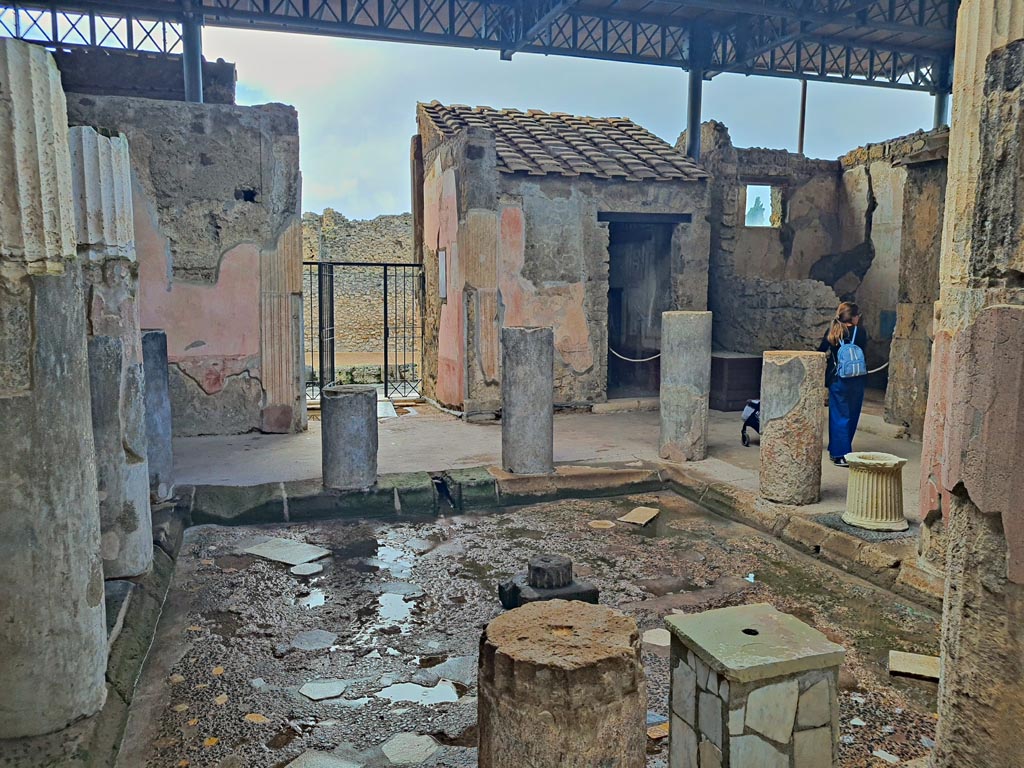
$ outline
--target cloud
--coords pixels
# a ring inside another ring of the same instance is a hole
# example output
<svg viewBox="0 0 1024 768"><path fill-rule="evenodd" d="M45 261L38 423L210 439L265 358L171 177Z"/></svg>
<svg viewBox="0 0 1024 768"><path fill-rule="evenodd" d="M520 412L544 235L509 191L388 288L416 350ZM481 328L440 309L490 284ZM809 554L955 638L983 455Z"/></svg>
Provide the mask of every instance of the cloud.
<svg viewBox="0 0 1024 768"><path fill-rule="evenodd" d="M496 52L209 27L204 29L204 54L236 62L239 77L238 102L248 104L276 101L294 105L299 113L304 210L319 211L328 206L356 219L410 210L409 140L415 131L415 102L432 100L503 108L540 109L598 116L627 116L673 144L685 126L687 75L677 69L562 57L516 55L511 62L501 61ZM930 127L933 103L928 95L857 86L815 83L809 85L807 154L834 158L860 144ZM736 145L796 149L800 85L795 81L724 74L704 86L704 119L716 118L727 124Z"/></svg>

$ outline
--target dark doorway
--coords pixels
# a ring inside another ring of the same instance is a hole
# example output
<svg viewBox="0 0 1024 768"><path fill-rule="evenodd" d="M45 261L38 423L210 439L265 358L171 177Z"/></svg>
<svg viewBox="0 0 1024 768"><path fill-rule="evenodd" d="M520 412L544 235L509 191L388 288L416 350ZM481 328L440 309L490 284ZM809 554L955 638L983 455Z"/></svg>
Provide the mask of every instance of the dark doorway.
<svg viewBox="0 0 1024 768"><path fill-rule="evenodd" d="M609 274L608 333L609 345L607 394L609 398L658 396L660 384L660 361L657 357L661 346L661 313L671 308L671 278L670 255L674 223L663 223L610 221L609 226Z"/></svg>

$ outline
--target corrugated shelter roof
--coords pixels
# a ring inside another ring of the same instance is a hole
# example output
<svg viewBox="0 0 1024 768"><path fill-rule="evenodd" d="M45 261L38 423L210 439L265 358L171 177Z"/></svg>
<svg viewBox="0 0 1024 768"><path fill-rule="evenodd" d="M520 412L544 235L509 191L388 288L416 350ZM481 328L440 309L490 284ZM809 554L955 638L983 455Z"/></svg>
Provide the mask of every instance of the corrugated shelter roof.
<svg viewBox="0 0 1024 768"><path fill-rule="evenodd" d="M532 110L496 109L484 106L445 105L436 101L419 106L442 134L449 137L470 126L486 128L495 134L498 171L506 173L525 173L531 175L591 176L603 179L620 179L630 181L693 181L705 178L709 175L690 158L666 142L626 118L594 118Z"/></svg>

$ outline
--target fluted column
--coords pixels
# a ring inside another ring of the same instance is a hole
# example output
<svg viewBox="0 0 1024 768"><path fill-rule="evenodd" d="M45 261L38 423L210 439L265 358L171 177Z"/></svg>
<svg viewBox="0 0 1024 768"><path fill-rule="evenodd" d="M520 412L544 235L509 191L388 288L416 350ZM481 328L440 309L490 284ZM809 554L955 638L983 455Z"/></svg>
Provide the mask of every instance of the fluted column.
<svg viewBox="0 0 1024 768"><path fill-rule="evenodd" d="M105 698L106 638L95 455L92 434L82 277L78 267L65 101L56 64L44 47L0 38L0 396L0 498L4 499L0 520L0 739L46 734L100 710Z"/></svg>
<svg viewBox="0 0 1024 768"><path fill-rule="evenodd" d="M910 527L904 515L903 500L902 469L908 460L890 454L865 452L855 452L846 455L849 467L846 509L841 519L850 525L871 530L902 531Z"/></svg>
<svg viewBox="0 0 1024 768"><path fill-rule="evenodd" d="M150 567L153 551L145 418L145 391L141 334L137 299L138 279L134 237L129 150L125 136L103 136L91 127L72 127L69 136L78 249L82 262L87 326L93 433L96 451L101 523L101 548L105 579L138 576Z"/></svg>

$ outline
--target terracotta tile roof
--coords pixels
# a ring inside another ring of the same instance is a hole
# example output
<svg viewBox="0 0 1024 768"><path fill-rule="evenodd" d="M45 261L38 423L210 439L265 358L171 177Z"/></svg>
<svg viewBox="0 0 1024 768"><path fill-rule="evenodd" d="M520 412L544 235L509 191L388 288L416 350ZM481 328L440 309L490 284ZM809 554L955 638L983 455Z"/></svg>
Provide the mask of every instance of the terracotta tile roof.
<svg viewBox="0 0 1024 768"><path fill-rule="evenodd" d="M435 102L419 105L421 110L445 136L454 136L459 130L474 126L490 129L495 135L498 171L506 173L525 173L538 176L552 174L567 176L588 175L603 179L616 178L632 181L698 180L709 175L692 160L666 142L626 118L594 118L539 111L500 110L485 106L473 108L463 105L445 105Z"/></svg>

